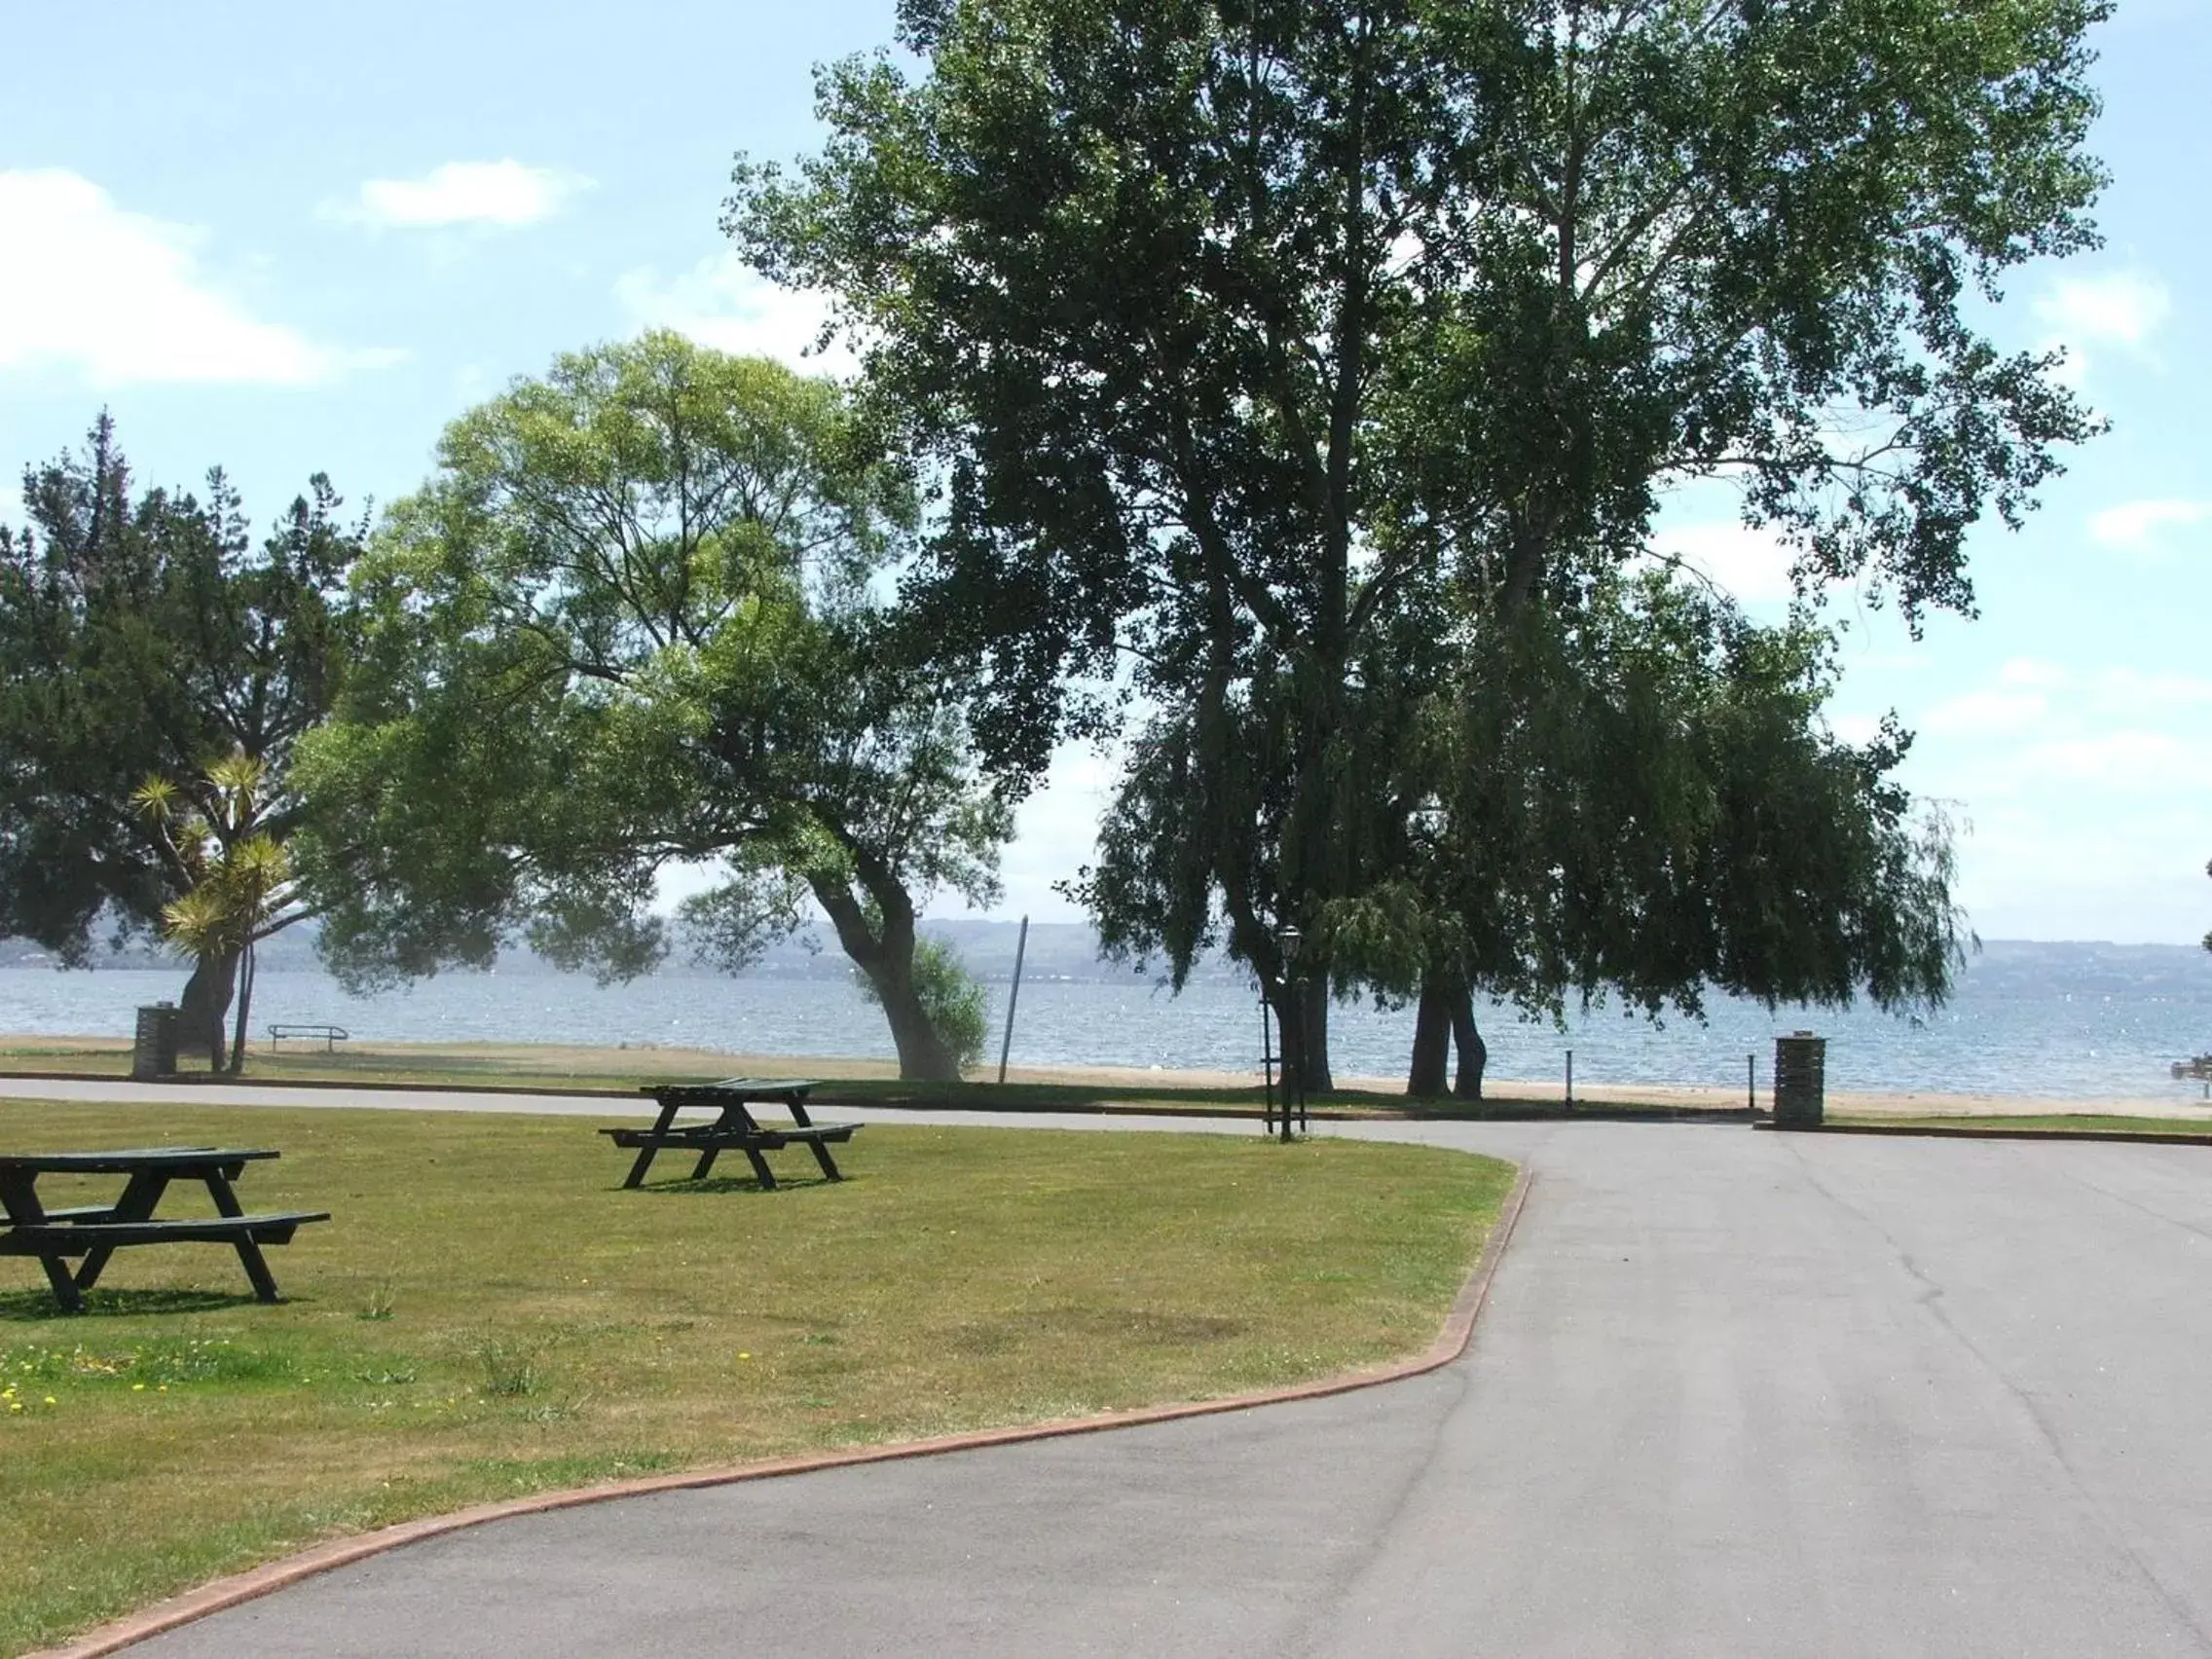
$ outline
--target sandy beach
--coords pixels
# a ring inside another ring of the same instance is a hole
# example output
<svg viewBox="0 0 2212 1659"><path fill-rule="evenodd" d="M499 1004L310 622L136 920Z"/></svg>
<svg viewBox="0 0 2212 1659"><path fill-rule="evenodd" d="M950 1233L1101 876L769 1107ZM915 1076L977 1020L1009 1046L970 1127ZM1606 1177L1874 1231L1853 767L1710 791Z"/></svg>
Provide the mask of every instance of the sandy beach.
<svg viewBox="0 0 2212 1659"><path fill-rule="evenodd" d="M597 1047L539 1044L453 1044L350 1043L340 1051L345 1070L385 1064L396 1070L416 1067L532 1075L622 1078L643 1074L804 1076L826 1079L893 1079L896 1062L880 1058L775 1055L652 1045ZM1828 1089L1826 1107L1836 1114L1874 1116L2019 1116L2036 1115L2161 1116L2188 1122L2212 1122L2212 1103L2162 1096L2087 1098L2019 1093ZM1162 1089L1257 1088L1258 1072L1129 1066L1013 1066L1006 1072L1009 1083ZM1744 1088L1664 1084L1578 1084L1574 1098L1581 1103L1634 1102L1727 1109L1746 1105ZM128 1052L128 1039L0 1033L0 1063L32 1070L48 1054L63 1070L70 1056ZM1485 1094L1493 1101L1559 1103L1561 1082L1492 1079ZM1402 1098L1403 1077L1339 1075L1338 1088ZM312 1047L289 1046L284 1052L295 1064L319 1058ZM971 1080L994 1080L996 1066L972 1068ZM1770 1090L1760 1088L1756 1104L1771 1108Z"/></svg>

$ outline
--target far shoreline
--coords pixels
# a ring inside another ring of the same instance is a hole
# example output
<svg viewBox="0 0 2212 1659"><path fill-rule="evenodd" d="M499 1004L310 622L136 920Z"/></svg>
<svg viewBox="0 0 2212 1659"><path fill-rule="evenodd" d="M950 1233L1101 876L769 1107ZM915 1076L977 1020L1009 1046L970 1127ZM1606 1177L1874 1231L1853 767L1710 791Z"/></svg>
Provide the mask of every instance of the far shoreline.
<svg viewBox="0 0 2212 1659"><path fill-rule="evenodd" d="M365 1041L348 1043L339 1052L346 1070L382 1060L395 1066L461 1066L513 1082L633 1078L642 1075L815 1077L825 1082L897 1079L897 1061L875 1057L748 1053L653 1044L570 1045L547 1043L423 1043ZM2212 1124L2212 1102L2148 1095L2085 1097L2016 1092L1829 1088L1825 1096L1829 1111L1864 1117L2148 1116ZM1157 1088L1165 1095L1196 1089L1260 1088L1260 1072L1135 1065L1008 1065L1007 1083L1080 1088L1090 1085L1122 1090ZM1703 1110L1743 1110L1747 1089L1710 1085L1578 1083L1572 1095L1577 1104L1632 1103ZM127 1055L130 1041L113 1036L0 1032L0 1069L21 1071L40 1059ZM1493 1078L1485 1087L1486 1101L1557 1106L1563 1102L1562 1081ZM1378 1105L1406 1101L1403 1077L1344 1074L1336 1079L1338 1092L1375 1094ZM265 1046L256 1044L245 1075L275 1082L253 1059L267 1059ZM971 1067L968 1082L993 1082L996 1065ZM1753 1097L1760 1110L1772 1109L1771 1089L1760 1087ZM318 1058L312 1049L285 1050L295 1063Z"/></svg>

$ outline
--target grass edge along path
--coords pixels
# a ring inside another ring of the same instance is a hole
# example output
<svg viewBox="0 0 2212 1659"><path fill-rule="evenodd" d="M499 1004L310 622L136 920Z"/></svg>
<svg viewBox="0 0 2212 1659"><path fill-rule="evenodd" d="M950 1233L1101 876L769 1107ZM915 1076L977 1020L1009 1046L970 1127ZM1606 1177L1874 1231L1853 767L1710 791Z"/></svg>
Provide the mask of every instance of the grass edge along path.
<svg viewBox="0 0 2212 1659"><path fill-rule="evenodd" d="M771 1195L739 1180L618 1190L625 1161L576 1120L196 1106L187 1098L154 1107L0 1104L0 1144L18 1148L214 1141L281 1147L240 1189L250 1209L315 1201L337 1217L272 1257L289 1305L252 1305L228 1251L163 1247L119 1255L85 1319L59 1319L28 1261L0 1276L0 1651L19 1652L180 1590L342 1534L536 1493L1260 1391L1374 1366L1423 1346L1456 1295L1511 1184L1511 1166L1445 1150L1322 1139L1289 1149L1242 1135L1130 1135L872 1124L853 1144L844 1185L801 1179Z"/></svg>

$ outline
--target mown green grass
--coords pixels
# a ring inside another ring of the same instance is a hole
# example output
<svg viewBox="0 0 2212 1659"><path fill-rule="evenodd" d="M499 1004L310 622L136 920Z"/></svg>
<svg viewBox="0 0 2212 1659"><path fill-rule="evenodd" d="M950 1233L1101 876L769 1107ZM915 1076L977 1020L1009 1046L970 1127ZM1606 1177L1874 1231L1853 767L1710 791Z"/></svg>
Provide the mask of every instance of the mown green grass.
<svg viewBox="0 0 2212 1659"><path fill-rule="evenodd" d="M328 1053L313 1049L250 1052L245 1075L247 1082L346 1083L360 1086L526 1089L550 1088L626 1097L653 1084L711 1081L743 1063L733 1058L718 1070L702 1070L697 1053L655 1058L652 1051L515 1044L489 1047L474 1053L439 1047L412 1052L404 1044ZM846 1061L789 1058L751 1068L759 1075L817 1079L817 1101L953 1110L1039 1112L1140 1107L1149 1112L1262 1113L1263 1088L1191 1085L1170 1072L1141 1086L1091 1081L911 1083L893 1078L841 1076ZM1584 1101L1568 1107L1536 1086L1509 1084L1486 1102L1408 1099L1400 1093L1359 1089L1314 1091L1307 1107L1333 1117L1507 1119L1539 1111L1566 1117L1643 1113L1677 1116L1685 1111L1682 1101ZM129 1049L115 1044L47 1040L0 1050L0 1075L31 1072L111 1079L129 1076ZM187 1064L186 1077L204 1076L204 1066Z"/></svg>
<svg viewBox="0 0 2212 1659"><path fill-rule="evenodd" d="M1509 1190L1509 1165L1434 1149L1236 1137L866 1126L841 1157L849 1181L821 1183L804 1155L778 1158L792 1184L768 1194L738 1178L618 1190L628 1160L576 1120L192 1106L153 1107L0 1104L0 1146L15 1150L178 1143L276 1146L282 1160L249 1166L240 1185L248 1209L313 1207L336 1215L271 1257L288 1304L257 1306L227 1248L181 1246L122 1251L81 1318L58 1317L34 1261L0 1259L0 1650L10 1654L318 1538L491 1498L631 1475L1212 1396L1317 1377L1418 1349L1432 1338ZM92 1181L41 1183L50 1202L87 1201L114 1188ZM175 1189L164 1214L202 1208Z"/></svg>

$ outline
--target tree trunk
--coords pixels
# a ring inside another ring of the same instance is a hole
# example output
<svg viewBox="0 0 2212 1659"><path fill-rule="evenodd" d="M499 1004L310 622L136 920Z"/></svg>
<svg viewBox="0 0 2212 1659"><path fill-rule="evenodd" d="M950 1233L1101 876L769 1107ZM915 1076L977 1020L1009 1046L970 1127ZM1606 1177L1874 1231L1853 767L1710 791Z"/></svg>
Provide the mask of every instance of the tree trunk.
<svg viewBox="0 0 2212 1659"><path fill-rule="evenodd" d="M1281 1044L1282 1075L1286 1090L1295 1085L1309 1094L1326 1092L1334 1088L1328 1053L1328 987L1326 976L1299 977L1290 985L1277 990L1270 999L1276 1011Z"/></svg>
<svg viewBox="0 0 2212 1659"><path fill-rule="evenodd" d="M1304 980L1306 995L1306 1044L1305 1056L1309 1086L1312 1091L1327 1092L1334 1088L1329 1050L1329 981L1326 973L1318 973Z"/></svg>
<svg viewBox="0 0 2212 1659"><path fill-rule="evenodd" d="M1426 980L1421 987L1406 1093L1413 1098L1439 1098L1448 1093L1447 1067L1453 1031L1453 1011L1449 992L1439 981Z"/></svg>
<svg viewBox="0 0 2212 1659"><path fill-rule="evenodd" d="M248 1047L249 1017L256 970L254 945L249 941L240 953L237 975L238 989L236 1021L228 1070L234 1076L241 1074Z"/></svg>
<svg viewBox="0 0 2212 1659"><path fill-rule="evenodd" d="M886 877L870 883L865 866L861 876L877 912L873 918L843 882L827 877L809 883L830 918L846 954L867 978L891 1027L903 1081L960 1082L959 1061L933 1024L913 982L914 920L911 903L902 887Z"/></svg>
<svg viewBox="0 0 2212 1659"><path fill-rule="evenodd" d="M1473 1013L1471 989L1462 985L1456 990L1451 1007L1452 1029L1457 1051L1457 1069L1453 1090L1456 1098L1479 1101L1483 1098L1483 1081L1487 1063L1487 1046L1480 1034Z"/></svg>
<svg viewBox="0 0 2212 1659"><path fill-rule="evenodd" d="M884 963L879 969L864 966L888 1019L900 1061L900 1078L911 1081L955 1082L962 1080L958 1060L936 1029L913 985L911 972L911 941L903 963Z"/></svg>
<svg viewBox="0 0 2212 1659"><path fill-rule="evenodd" d="M211 1070L220 1071L226 1066L225 1017L232 1004L239 958L234 953L199 956L179 1000L179 1051L206 1052Z"/></svg>

